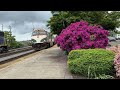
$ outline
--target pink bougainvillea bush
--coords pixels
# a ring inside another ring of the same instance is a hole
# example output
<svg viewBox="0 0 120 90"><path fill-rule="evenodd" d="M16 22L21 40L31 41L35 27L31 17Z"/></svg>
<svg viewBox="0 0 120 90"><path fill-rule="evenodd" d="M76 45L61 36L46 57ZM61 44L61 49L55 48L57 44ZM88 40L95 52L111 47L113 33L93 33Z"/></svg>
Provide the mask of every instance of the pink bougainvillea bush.
<svg viewBox="0 0 120 90"><path fill-rule="evenodd" d="M58 46L60 46L61 49L65 51L70 52L71 50L80 49L98 48L105 48L108 44L108 39L107 37L109 33L108 31L104 29L99 25L89 25L89 23L85 21L82 20L82 21L74 23L72 23L65 29L63 29L59 36L57 36L55 40Z"/></svg>
<svg viewBox="0 0 120 90"><path fill-rule="evenodd" d="M116 76L120 78L120 53L117 53L114 59L114 67L116 72Z"/></svg>
<svg viewBox="0 0 120 90"><path fill-rule="evenodd" d="M114 66L116 73L116 77L120 78L120 46L113 46L109 48L105 48L108 50L112 51L116 54L114 60Z"/></svg>

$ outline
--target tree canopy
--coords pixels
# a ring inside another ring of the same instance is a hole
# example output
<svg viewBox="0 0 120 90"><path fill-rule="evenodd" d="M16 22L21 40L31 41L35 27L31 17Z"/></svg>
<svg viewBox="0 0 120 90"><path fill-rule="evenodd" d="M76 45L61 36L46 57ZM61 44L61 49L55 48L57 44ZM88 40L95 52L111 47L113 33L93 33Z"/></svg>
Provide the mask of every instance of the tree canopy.
<svg viewBox="0 0 120 90"><path fill-rule="evenodd" d="M59 35L62 30L63 29L65 28L72 23L77 22L81 20L84 20L90 23L91 24L101 25L104 29L108 30L113 31L118 27L120 26L120 12L118 11L110 11L112 12L104 11L51 11L52 15L53 15L48 22L47 26L50 28L51 32L51 33Z"/></svg>
<svg viewBox="0 0 120 90"><path fill-rule="evenodd" d="M15 36L13 36L11 32L7 31L4 31L4 33L5 37L4 35L5 41L5 45L6 45L11 48L18 48L23 46L20 42L16 41Z"/></svg>

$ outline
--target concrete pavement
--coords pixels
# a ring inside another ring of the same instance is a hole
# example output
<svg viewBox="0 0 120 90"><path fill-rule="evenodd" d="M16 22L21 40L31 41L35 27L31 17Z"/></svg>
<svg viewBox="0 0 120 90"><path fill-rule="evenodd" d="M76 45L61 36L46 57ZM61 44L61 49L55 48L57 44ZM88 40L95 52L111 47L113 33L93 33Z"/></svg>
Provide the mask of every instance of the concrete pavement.
<svg viewBox="0 0 120 90"><path fill-rule="evenodd" d="M74 79L76 76L73 76L69 71L67 67L67 56L63 54L63 50L62 52L56 45L51 48L39 51L36 55L32 56L20 61L8 66L4 68L0 69L0 79ZM79 77L77 76L77 78L81 79L85 79L83 77Z"/></svg>

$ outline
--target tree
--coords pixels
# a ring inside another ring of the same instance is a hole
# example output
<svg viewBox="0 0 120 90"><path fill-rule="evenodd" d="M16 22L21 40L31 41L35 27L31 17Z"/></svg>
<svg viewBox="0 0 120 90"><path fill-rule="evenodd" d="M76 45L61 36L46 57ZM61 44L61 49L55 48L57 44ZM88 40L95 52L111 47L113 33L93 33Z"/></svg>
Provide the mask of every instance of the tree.
<svg viewBox="0 0 120 90"><path fill-rule="evenodd" d="M77 22L81 20L84 20L90 23L91 24L96 24L100 25L105 29L112 31L116 30L114 29L120 26L120 12L116 11L113 11L109 13L108 11L51 11L52 15L53 15L48 22L47 26L50 28L51 32L51 33L59 35L62 30L63 29L65 28L72 23Z"/></svg>
<svg viewBox="0 0 120 90"><path fill-rule="evenodd" d="M8 31L4 31L4 36L5 34L4 38L5 36L5 44L9 46L10 47L13 41L14 43L15 39L15 36L12 36L10 32ZM11 41L12 41L12 42L11 43Z"/></svg>
<svg viewBox="0 0 120 90"><path fill-rule="evenodd" d="M65 28L67 25L65 18L67 19L67 17L69 17L68 13L66 12L56 12L59 14L55 14L55 11L53 14L53 18L52 16L49 22L48 20L48 25L46 26L50 26L51 32L51 33L55 34L59 34L61 31L61 29Z"/></svg>
<svg viewBox="0 0 120 90"><path fill-rule="evenodd" d="M11 48L18 48L23 46L20 42L16 41L15 36L11 36L13 35L8 31L4 31L5 44L6 45Z"/></svg>

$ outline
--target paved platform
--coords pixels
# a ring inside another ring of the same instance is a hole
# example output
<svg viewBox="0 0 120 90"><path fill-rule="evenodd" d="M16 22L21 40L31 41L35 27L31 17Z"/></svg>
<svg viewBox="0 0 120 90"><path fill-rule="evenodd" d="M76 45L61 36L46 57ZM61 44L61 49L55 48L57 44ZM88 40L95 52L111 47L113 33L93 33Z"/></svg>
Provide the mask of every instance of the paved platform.
<svg viewBox="0 0 120 90"><path fill-rule="evenodd" d="M67 57L68 56L64 55L63 51L59 50L61 49L55 45L51 48L39 51L40 52L33 56L32 56L20 61L13 64L4 68L0 69L0 79L75 79L73 78L78 79L76 78L80 79L84 79L83 77L79 77L75 78L77 76L73 76L69 71L67 67Z"/></svg>

